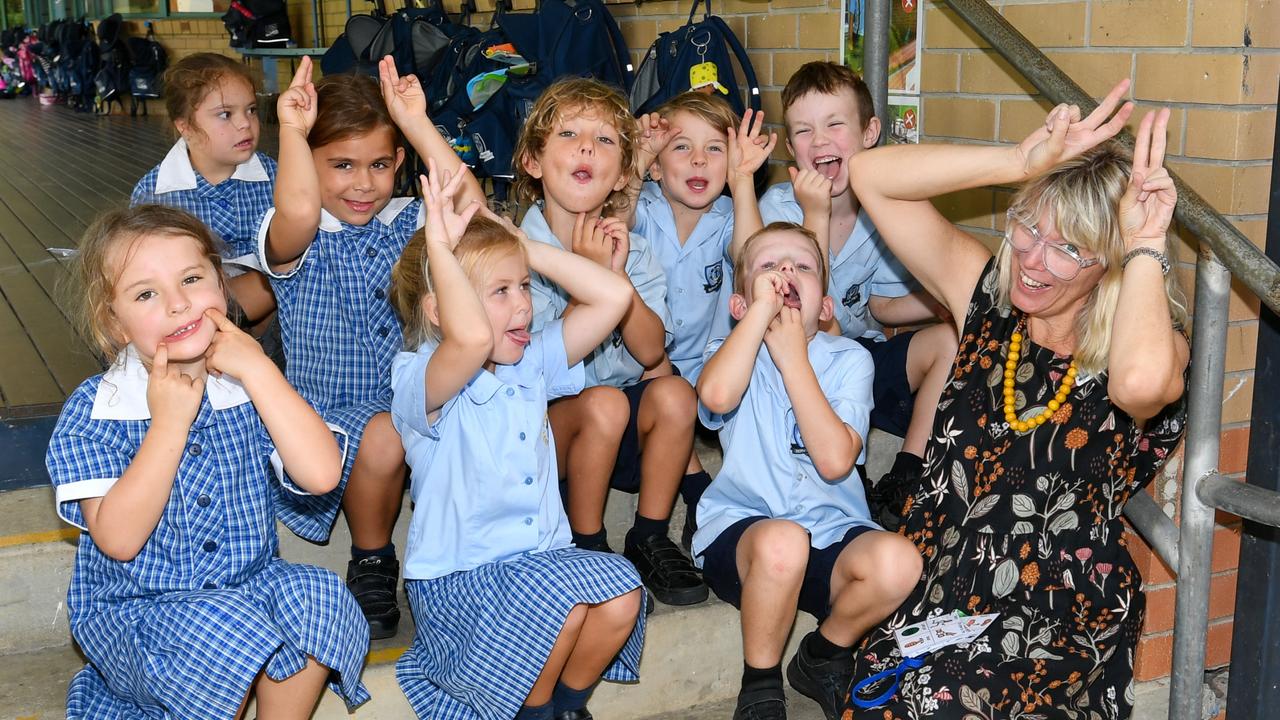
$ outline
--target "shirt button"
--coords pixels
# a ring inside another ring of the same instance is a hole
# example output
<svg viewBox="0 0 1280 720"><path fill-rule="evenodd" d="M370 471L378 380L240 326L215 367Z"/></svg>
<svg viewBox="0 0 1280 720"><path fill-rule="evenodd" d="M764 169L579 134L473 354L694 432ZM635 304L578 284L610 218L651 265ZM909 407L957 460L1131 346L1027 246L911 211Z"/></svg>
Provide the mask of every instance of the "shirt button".
<svg viewBox="0 0 1280 720"><path fill-rule="evenodd" d="M510 388L507 388L505 392L507 396L513 396L514 394L514 389Z"/></svg>
<svg viewBox="0 0 1280 720"><path fill-rule="evenodd" d="M202 548L206 553L211 553L217 550L218 546L216 542L211 540L203 542Z"/></svg>
<svg viewBox="0 0 1280 720"><path fill-rule="evenodd" d="M217 588L216 582L210 581L206 581L202 586L203 589L208 590L212 590Z"/></svg>
<svg viewBox="0 0 1280 720"><path fill-rule="evenodd" d="M378 333L379 336L384 338L388 336L390 332L390 328L386 327L381 327L383 328L379 328Z"/></svg>
<svg viewBox="0 0 1280 720"><path fill-rule="evenodd" d="M683 324L683 320L681 319L677 319L675 324L678 326L682 326Z"/></svg>
<svg viewBox="0 0 1280 720"><path fill-rule="evenodd" d="M534 482L533 481L532 477L526 477L524 480L524 484L526 485L530 485Z"/></svg>
<svg viewBox="0 0 1280 720"><path fill-rule="evenodd" d="M371 247L366 249L365 253L366 257L370 258L374 258L377 254L377 250Z"/></svg>
<svg viewBox="0 0 1280 720"><path fill-rule="evenodd" d="M383 289L378 288L373 293L376 298L380 300L385 299L386 295Z"/></svg>
<svg viewBox="0 0 1280 720"><path fill-rule="evenodd" d="M197 503L199 507L208 507L211 503L211 498L205 494L201 494L197 499Z"/></svg>
<svg viewBox="0 0 1280 720"><path fill-rule="evenodd" d="M520 431L519 435L519 439L523 441L524 440L526 439L526 433Z"/></svg>
<svg viewBox="0 0 1280 720"><path fill-rule="evenodd" d="M524 525L529 526L533 524L533 518L527 516L524 520Z"/></svg>
<svg viewBox="0 0 1280 720"><path fill-rule="evenodd" d="M197 443L194 443L189 446L188 451L192 456L198 456L202 453L202 449L201 445Z"/></svg>
<svg viewBox="0 0 1280 720"><path fill-rule="evenodd" d="M677 294L678 294L682 295L685 294L685 290L682 288L677 288Z"/></svg>

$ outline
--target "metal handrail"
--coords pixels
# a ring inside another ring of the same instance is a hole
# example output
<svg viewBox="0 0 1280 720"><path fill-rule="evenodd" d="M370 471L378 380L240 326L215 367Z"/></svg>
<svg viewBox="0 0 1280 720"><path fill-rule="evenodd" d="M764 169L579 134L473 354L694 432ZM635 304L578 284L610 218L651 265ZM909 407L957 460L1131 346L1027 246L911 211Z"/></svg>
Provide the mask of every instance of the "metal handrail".
<svg viewBox="0 0 1280 720"><path fill-rule="evenodd" d="M1178 199L1175 216L1182 225L1200 239L1207 242L1221 262L1272 310L1280 314L1280 268L1174 173L1170 171L1177 187ZM945 0L947 4L1041 93L1053 102L1078 105L1085 114L1093 110L1098 104L1042 52L995 10L987 0ZM1125 131L1118 139L1132 149L1133 137Z"/></svg>

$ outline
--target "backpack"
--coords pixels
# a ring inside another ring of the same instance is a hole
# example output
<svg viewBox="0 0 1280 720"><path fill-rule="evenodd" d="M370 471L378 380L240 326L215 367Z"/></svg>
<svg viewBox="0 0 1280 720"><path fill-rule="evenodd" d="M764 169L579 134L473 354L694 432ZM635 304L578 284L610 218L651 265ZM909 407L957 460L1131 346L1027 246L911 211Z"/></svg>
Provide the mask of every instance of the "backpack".
<svg viewBox="0 0 1280 720"><path fill-rule="evenodd" d="M710 0L695 0L686 25L672 31L661 33L646 53L631 90L630 98L632 111L638 116L654 110L667 100L683 92L705 86L722 96L740 117L748 107L757 111L761 108L760 87L750 60L742 45L724 21L710 12ZM742 69L748 92L748 102L744 106L733 66L734 59ZM701 2L707 3L702 20L695 22L694 18Z"/></svg>
<svg viewBox="0 0 1280 720"><path fill-rule="evenodd" d="M123 17L117 13L106 18L99 23L97 30L99 61L99 70L92 76L97 95L95 110L102 114L109 114L111 101L118 103L123 111L123 101L121 94L125 89L125 83L128 61L124 45L121 39Z"/></svg>
<svg viewBox="0 0 1280 720"><path fill-rule="evenodd" d="M128 82L131 95L130 116L136 116L138 107L142 107L144 117L148 114L146 100L161 98L161 76L167 64L167 55L163 45L156 41L153 26L147 21L147 34L145 38L130 37L126 41L132 65L128 73Z"/></svg>
<svg viewBox="0 0 1280 720"><path fill-rule="evenodd" d="M343 32L321 59L321 69L325 75L356 71L376 76L378 60L387 55L392 55L400 75L416 74L425 88L432 70L451 41L441 26L449 21L439 0L432 6L424 9L405 7L389 17L376 15L355 15L349 19Z"/></svg>
<svg viewBox="0 0 1280 720"><path fill-rule="evenodd" d="M236 48L284 48L291 40L291 27L285 0L232 0L229 8L222 18L224 25L230 36L230 46Z"/></svg>

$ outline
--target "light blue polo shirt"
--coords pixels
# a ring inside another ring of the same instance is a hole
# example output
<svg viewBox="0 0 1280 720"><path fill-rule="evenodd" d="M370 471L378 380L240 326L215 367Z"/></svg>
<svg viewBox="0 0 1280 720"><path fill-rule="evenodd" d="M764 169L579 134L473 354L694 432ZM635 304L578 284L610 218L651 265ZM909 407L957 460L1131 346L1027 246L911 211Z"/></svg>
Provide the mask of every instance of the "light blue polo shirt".
<svg viewBox="0 0 1280 720"><path fill-rule="evenodd" d="M880 529L870 518L862 482L855 469L833 483L821 478L805 448L782 377L762 342L747 387L737 408L725 415L715 415L699 404L699 417L708 428L718 431L724 454L723 466L697 505L698 525L691 548L699 567L702 563L701 555L720 534L737 521L756 516L794 521L810 532L812 546L821 549L836 543L855 525ZM872 401L873 364L869 352L850 338L818 333L809 341L808 356L823 392L837 416L865 441L857 462L863 463ZM723 338L708 344L707 359L724 343Z"/></svg>
<svg viewBox="0 0 1280 720"><path fill-rule="evenodd" d="M453 398L446 402L433 423L426 416L425 370L437 346L427 342L414 353L401 352L392 363L392 416L395 429L400 433L412 475L411 491L414 504L404 568L405 579L426 580L531 553L570 546L571 534L559 493L555 448L547 415L547 400L580 392L583 387L583 364L568 366L560 321L535 334L519 363L498 366L493 373L483 369Z"/></svg>
<svg viewBox="0 0 1280 720"><path fill-rule="evenodd" d="M625 271L642 300L660 319L665 329L664 348L670 348L672 340L672 323L667 308L667 280L645 237L633 232L630 236L630 245ZM604 385L627 387L639 381L644 369L625 348L619 327L585 359L585 387ZM570 300L568 293L543 275L533 272L531 276L533 312L531 331L536 332L562 316ZM552 233L538 205L527 210L520 227L530 239L569 251Z"/></svg>
<svg viewBox="0 0 1280 720"><path fill-rule="evenodd" d="M831 258L828 294L833 298L836 314L843 335L852 338L865 337L879 342L885 339L881 326L870 314L867 305L871 295L892 298L906 295L917 289L914 279L886 247L864 209L860 210L855 226L838 255ZM769 188L758 203L764 224L776 221L803 222L803 212L795 198L792 183L780 183Z"/></svg>
<svg viewBox="0 0 1280 720"><path fill-rule="evenodd" d="M724 259L733 238L734 219L732 198L724 196L718 197L702 216L684 245L680 243L672 209L657 182L646 182L637 201L634 232L644 236L667 276L667 305L671 320L670 329L675 339L669 353L672 362L691 383L695 383L702 367L705 348L711 338L717 314L728 318L728 295L722 295L721 290L726 287L733 291L733 263Z"/></svg>

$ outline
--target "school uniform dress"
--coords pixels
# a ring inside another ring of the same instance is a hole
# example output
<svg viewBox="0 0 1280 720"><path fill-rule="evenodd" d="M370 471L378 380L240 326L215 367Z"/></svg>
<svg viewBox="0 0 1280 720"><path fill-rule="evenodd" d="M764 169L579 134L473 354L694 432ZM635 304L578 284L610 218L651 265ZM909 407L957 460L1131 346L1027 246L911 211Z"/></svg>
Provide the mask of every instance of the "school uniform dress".
<svg viewBox="0 0 1280 720"><path fill-rule="evenodd" d="M860 210L854 229L838 254L830 259L828 294L833 298L838 323L844 336L852 338L865 338L879 342L886 339L880 327L866 307L872 295L891 298L907 295L916 289L915 280L886 247L864 209ZM785 221L799 224L803 223L803 212L795 198L792 183L781 183L770 187L760 199L759 208L763 222Z"/></svg>
<svg viewBox="0 0 1280 720"><path fill-rule="evenodd" d="M660 319L665 329L664 347L670 348L672 338L672 322L667 306L668 283L665 275L646 238L632 231L625 271L642 300ZM586 371L585 387L604 385L623 388L637 383L644 371L643 366L633 358L623 343L620 328L616 330L584 360ZM531 332L538 332L563 315L570 299L569 294L549 279L539 273L533 273L531 290L533 309ZM569 251L551 231L539 206L533 206L525 215L520 227L530 239Z"/></svg>
<svg viewBox="0 0 1280 720"><path fill-rule="evenodd" d="M728 299L733 287L733 263L726 255L732 242L734 227L733 201L728 197L720 196L701 217L684 244L680 242L672 210L658 183L648 182L643 185L636 207L634 233L644 237L665 273L667 282L667 304L673 341L669 353L671 361L682 376L695 384L702 368L705 346L713 336L713 328L723 328L726 334L729 324Z"/></svg>
<svg viewBox="0 0 1280 720"><path fill-rule="evenodd" d="M782 376L762 342L747 388L738 406L727 414L716 414L699 404L699 417L709 429L718 430L725 457L721 470L703 496L697 507L698 526L690 549L701 567L701 554L726 528L743 519L760 516L791 520L810 531L813 548L828 547L855 526L878 528L869 515L862 484L855 471L833 483L820 477L804 445ZM823 392L837 416L864 439L868 430L873 369L868 351L847 338L818 333L809 341L808 356ZM707 345L708 359L725 342L721 338ZM857 462L865 460L865 442Z"/></svg>
<svg viewBox="0 0 1280 720"><path fill-rule="evenodd" d="M276 516L306 536L315 529L305 516L282 510L304 493L284 475L270 476L280 459L247 393L235 379L210 377L162 516L138 556L127 562L114 561L98 548L87 531L81 533L67 601L72 634L90 663L73 678L68 693L68 718L200 718L233 716L260 670L279 681L303 669L308 655L335 671L329 686L352 708L370 698L359 677L368 645L368 624L339 577L324 569L279 560ZM103 497L132 462L151 423L146 398L147 372L131 346L104 374L87 379L68 397L51 440L46 461L55 488L58 513L65 521L86 530L79 500Z"/></svg>
<svg viewBox="0 0 1280 720"><path fill-rule="evenodd" d="M277 166L275 161L263 153L256 153L247 161L239 165L228 179L215 185L211 184L195 170L191 163L186 140L179 139L159 165L150 171L136 184L131 197L131 204L156 203L186 210L204 222L225 244L224 258L235 265L261 271L256 248L257 233L264 215L273 204L273 195Z"/></svg>
<svg viewBox="0 0 1280 720"><path fill-rule="evenodd" d="M425 370L437 346L426 343L415 353L400 353L393 366L393 420L402 437L413 476L414 507L404 565L405 585L417 629L413 644L397 663L397 679L418 716L438 720L513 718L540 673L570 610L578 603L601 603L642 586L636 571L624 557L572 548L568 521L558 493L555 447L546 413L548 400L582 391L584 376L583 364L567 365L561 323L555 320L534 336L519 363L481 371L429 421L426 412ZM645 626L645 613L639 613L634 631L603 677L618 681L637 681Z"/></svg>
<svg viewBox="0 0 1280 720"><path fill-rule="evenodd" d="M259 229L257 251L276 297L288 379L298 392L330 423L343 429L350 439L342 476L343 489L367 423L377 413L391 410L390 367L403 342L400 323L388 299L391 270L413 233L424 224L422 201L409 198L395 198L365 226L355 226L342 222L322 209L317 236L291 269L280 272L271 271L266 254L266 235L275 208L268 211ZM342 492L336 492L324 502L317 502L313 511L332 521L339 507Z"/></svg>

